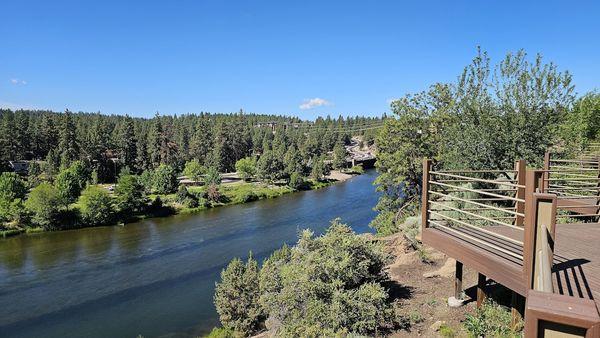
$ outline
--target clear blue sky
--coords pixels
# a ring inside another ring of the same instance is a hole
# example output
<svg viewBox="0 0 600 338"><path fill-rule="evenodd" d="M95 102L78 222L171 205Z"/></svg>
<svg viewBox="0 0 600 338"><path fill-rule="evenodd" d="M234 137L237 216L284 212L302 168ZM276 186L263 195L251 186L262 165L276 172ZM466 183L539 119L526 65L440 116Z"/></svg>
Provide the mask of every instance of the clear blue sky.
<svg viewBox="0 0 600 338"><path fill-rule="evenodd" d="M297 115L305 119L325 114L359 114L378 115L389 110L387 100L424 89L436 81L453 81L474 55L478 44L488 51L495 62L507 52L525 48L530 55L541 52L545 58L572 72L578 94L600 87L600 5L591 1L547 1L523 4L519 1L327 1L106 1L41 1L7 0L0 3L0 102L0 106L44 108L151 116L157 111L166 114L207 111L220 112L246 111Z"/></svg>

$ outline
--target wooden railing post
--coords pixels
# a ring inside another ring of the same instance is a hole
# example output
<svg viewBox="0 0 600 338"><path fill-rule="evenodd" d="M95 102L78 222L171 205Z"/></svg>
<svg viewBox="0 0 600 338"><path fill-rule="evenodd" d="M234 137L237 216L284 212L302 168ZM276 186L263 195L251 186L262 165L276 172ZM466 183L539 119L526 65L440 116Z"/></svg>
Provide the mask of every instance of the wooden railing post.
<svg viewBox="0 0 600 338"><path fill-rule="evenodd" d="M547 192L549 188L549 184L550 172L550 152L546 152L544 156L544 168L543 166L544 172L543 177L544 181L542 187L541 185L542 192Z"/></svg>
<svg viewBox="0 0 600 338"><path fill-rule="evenodd" d="M526 182L526 160L519 160L515 162L515 169L517 173L517 184L525 186ZM516 212L523 214L525 209L525 202L516 202ZM517 188L516 195L515 197L519 199L525 199L525 188ZM517 215L515 221L515 225L520 226L524 226L524 217Z"/></svg>
<svg viewBox="0 0 600 338"><path fill-rule="evenodd" d="M428 227L429 211L429 188L430 174L432 161L429 159L424 159L423 164L423 168L422 191L422 202L421 206L422 216L422 230L424 230Z"/></svg>
<svg viewBox="0 0 600 338"><path fill-rule="evenodd" d="M523 252L523 263L524 280L526 283L526 288L542 291L551 291L552 286L551 275L551 269L553 260L553 256L557 202L556 195L550 194L535 193L535 182L539 182L539 177L544 175L541 171L528 170L527 174L525 216L526 214L525 222Z"/></svg>

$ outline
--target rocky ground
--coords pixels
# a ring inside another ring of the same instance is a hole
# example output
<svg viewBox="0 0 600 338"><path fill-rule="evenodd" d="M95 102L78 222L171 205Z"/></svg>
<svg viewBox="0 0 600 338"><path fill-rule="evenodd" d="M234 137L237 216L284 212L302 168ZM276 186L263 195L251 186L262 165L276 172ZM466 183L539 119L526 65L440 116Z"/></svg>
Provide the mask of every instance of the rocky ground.
<svg viewBox="0 0 600 338"><path fill-rule="evenodd" d="M447 300L454 292L454 273L455 261L436 251L431 248L426 247L420 252L412 248L404 238L402 234L396 234L381 239L386 245L387 250L393 255L394 261L389 267L389 274L400 294L403 315L410 321L410 328L396 332L390 337L434 337L443 336L442 333L453 332L457 337L466 336L461 323L467 313L475 310L475 304L469 296L474 296L475 289L471 286L476 285L477 275L465 267L463 285L471 288L467 290L466 305L456 308L449 307Z"/></svg>

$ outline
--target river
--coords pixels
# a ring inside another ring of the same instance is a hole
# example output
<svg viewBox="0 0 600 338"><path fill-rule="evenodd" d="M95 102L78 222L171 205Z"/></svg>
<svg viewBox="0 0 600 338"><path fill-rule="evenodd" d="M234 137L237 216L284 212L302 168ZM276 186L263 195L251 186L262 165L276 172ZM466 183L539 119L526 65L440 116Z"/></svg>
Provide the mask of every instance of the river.
<svg viewBox="0 0 600 338"><path fill-rule="evenodd" d="M246 258L250 250L260 261L285 243L294 244L300 229L309 228L320 234L332 219L339 217L358 233L371 232L368 224L375 214L372 210L378 197L372 185L377 173L371 170L364 174L324 189L290 194L274 199L212 209L194 214L152 219L123 226L103 227L21 236L0 240L0 337L87 337L135 337L140 334L146 337L194 337L205 333L218 324L218 318L212 302L215 281L219 280L219 272L234 257Z"/></svg>

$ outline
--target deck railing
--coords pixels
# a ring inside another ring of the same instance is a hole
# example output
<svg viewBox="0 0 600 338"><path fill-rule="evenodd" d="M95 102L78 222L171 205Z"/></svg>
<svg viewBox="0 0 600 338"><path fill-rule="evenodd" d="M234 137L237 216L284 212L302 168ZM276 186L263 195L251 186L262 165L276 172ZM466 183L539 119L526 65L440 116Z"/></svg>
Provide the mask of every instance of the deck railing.
<svg viewBox="0 0 600 338"><path fill-rule="evenodd" d="M577 159L557 159L548 152L545 157L544 166L544 182L542 186L542 192L556 194L559 201L558 206L564 212L559 212L560 223L569 223L593 220L598 221L600 209L600 162L599 158L593 159L589 157Z"/></svg>
<svg viewBox="0 0 600 338"><path fill-rule="evenodd" d="M430 160L426 160L424 164L423 201L423 226L442 230L499 252L516 260L522 261L523 257L522 250L523 242L502 234L501 231L493 231L498 227L509 228L516 231L523 231L525 197L525 161L518 161L515 165L515 170L442 170L434 169Z"/></svg>

